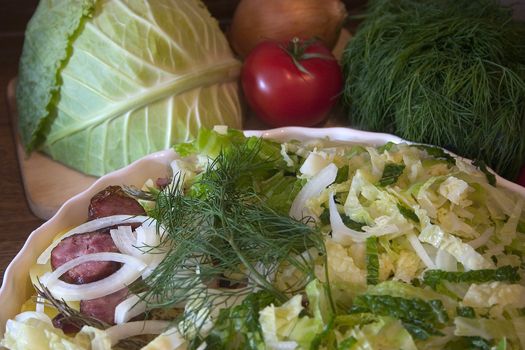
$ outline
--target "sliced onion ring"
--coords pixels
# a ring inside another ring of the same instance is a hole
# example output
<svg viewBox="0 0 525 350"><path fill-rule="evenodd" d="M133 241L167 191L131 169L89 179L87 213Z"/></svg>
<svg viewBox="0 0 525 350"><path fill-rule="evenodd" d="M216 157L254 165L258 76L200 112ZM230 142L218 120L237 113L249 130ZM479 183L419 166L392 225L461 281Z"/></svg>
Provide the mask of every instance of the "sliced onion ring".
<svg viewBox="0 0 525 350"><path fill-rule="evenodd" d="M146 302L142 300L138 295L132 295L118 304L115 309L114 320L115 324L120 324L124 323L128 321L134 317L140 315L146 311Z"/></svg>
<svg viewBox="0 0 525 350"><path fill-rule="evenodd" d="M410 233L406 236L416 253L422 261L426 266L427 268L431 269L435 269L435 265L434 263L423 246L421 242L417 236L413 233Z"/></svg>
<svg viewBox="0 0 525 350"><path fill-rule="evenodd" d="M152 217L142 216L118 215L114 215L93 220L85 223L74 228L63 235L60 239L53 242L48 247L37 259L37 264L46 264L50 259L52 250L60 243L60 241L68 237L76 234L90 232L104 228L121 224L132 223L142 223L146 221L153 221Z"/></svg>
<svg viewBox="0 0 525 350"><path fill-rule="evenodd" d="M142 276L143 278L147 278L162 261L166 255L166 252L158 248L161 242L161 238L164 232L162 227L159 234L158 234L155 226L151 224L144 224L136 229L137 238L136 242L136 246L143 254L140 258L148 265Z"/></svg>
<svg viewBox="0 0 525 350"><path fill-rule="evenodd" d="M36 298L36 300L35 311L39 313L44 313L45 311L45 299L42 297L38 295Z"/></svg>
<svg viewBox="0 0 525 350"><path fill-rule="evenodd" d="M331 163L321 170L306 183L296 196L292 204L289 212L289 216L300 221L305 215L304 211L307 201L311 198L319 196L323 190L335 181L337 175L338 169L336 165Z"/></svg>
<svg viewBox="0 0 525 350"><path fill-rule="evenodd" d="M111 229L110 232L112 238L119 251L125 254L131 255L141 260L148 265L144 271L142 277L147 278L166 256L166 252L158 248L161 243L161 239L164 234L164 230L161 226L160 232L157 232L156 223L155 221L149 221L144 223L133 232L129 226L120 226L116 229Z"/></svg>
<svg viewBox="0 0 525 350"><path fill-rule="evenodd" d="M42 284L48 288L53 295L66 301L83 300L89 300L105 296L115 292L123 288L131 283L141 276L142 272L147 266L144 262L132 256L118 253L105 252L85 255L72 260L64 264L54 271L44 274L41 279ZM101 280L89 283L77 285L64 282L58 279L61 275L70 269L88 261L113 261L120 262L124 264L120 269L111 275Z"/></svg>
<svg viewBox="0 0 525 350"><path fill-rule="evenodd" d="M168 321L149 320L147 321L138 321L125 323L113 326L107 329L106 331L111 341L111 345L117 344L120 340L128 338L133 336L145 334L160 334L167 330L170 325L173 326L173 323ZM173 329L173 332L176 332L176 329Z"/></svg>
<svg viewBox="0 0 525 350"><path fill-rule="evenodd" d="M493 227L489 227L482 235L477 238L467 242L472 248L477 249L486 244L490 239L494 232L494 228Z"/></svg>
<svg viewBox="0 0 525 350"><path fill-rule="evenodd" d="M131 255L140 259L142 254L142 252L135 246L136 240L136 236L134 235L130 226L117 226L119 228L110 230L110 234L113 241L120 252L124 254Z"/></svg>
<svg viewBox="0 0 525 350"><path fill-rule="evenodd" d="M334 241L343 245L348 245L354 242L364 242L368 237L372 236L371 234L357 231L349 228L344 224L342 219L337 209L334 199L333 192L329 197L329 205L330 223L332 231L332 238Z"/></svg>

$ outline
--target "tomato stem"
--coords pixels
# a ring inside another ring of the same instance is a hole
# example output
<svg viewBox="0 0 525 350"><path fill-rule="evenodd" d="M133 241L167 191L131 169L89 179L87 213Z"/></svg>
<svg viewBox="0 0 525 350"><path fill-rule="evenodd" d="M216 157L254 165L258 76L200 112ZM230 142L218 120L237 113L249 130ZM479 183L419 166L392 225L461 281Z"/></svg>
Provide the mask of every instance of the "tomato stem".
<svg viewBox="0 0 525 350"><path fill-rule="evenodd" d="M311 73L302 65L300 61L317 58L321 59L330 60L335 60L335 58L331 56L317 53L307 53L306 50L314 43L318 41L317 37L306 40L302 40L297 37L293 37L288 43L286 47L281 44L281 47L291 58L295 66L302 72L306 74L311 75Z"/></svg>

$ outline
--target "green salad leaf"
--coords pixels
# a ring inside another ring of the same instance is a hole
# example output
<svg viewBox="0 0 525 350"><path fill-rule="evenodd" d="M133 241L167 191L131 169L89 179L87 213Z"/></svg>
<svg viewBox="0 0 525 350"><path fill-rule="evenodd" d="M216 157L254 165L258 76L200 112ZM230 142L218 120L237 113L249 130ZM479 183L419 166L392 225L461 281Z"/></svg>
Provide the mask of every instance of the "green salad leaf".
<svg viewBox="0 0 525 350"><path fill-rule="evenodd" d="M17 93L22 139L28 151L38 148L60 162L88 174L100 175L123 166L151 152L169 148L175 143L185 141L196 135L199 129L220 124L241 128L241 115L237 82L241 64L233 55L224 35L201 1L145 1L141 0L105 1L91 1L55 2L42 1L28 28L20 69L20 80Z"/></svg>
<svg viewBox="0 0 525 350"><path fill-rule="evenodd" d="M342 341L339 345L339 349L365 350L372 349L397 350L399 349L410 350L417 350L413 337L405 328L400 321L390 317L377 317L377 320L371 323L362 325L360 328L351 330L349 338L347 338L348 342ZM344 347L345 343L352 347ZM349 339L355 339L355 342Z"/></svg>
<svg viewBox="0 0 525 350"><path fill-rule="evenodd" d="M514 341L519 341L517 331L518 331L511 320L501 319L473 318L468 318L459 316L454 319L455 329L454 334L458 336L471 337L477 337L492 341L498 341L505 338Z"/></svg>
<svg viewBox="0 0 525 350"><path fill-rule="evenodd" d="M207 349L243 349L256 350L264 348L264 341L261 326L258 319L260 311L270 304L279 305L279 301L272 294L265 291L261 291L248 295L240 305L235 306L221 310L210 333L205 340L207 344Z"/></svg>

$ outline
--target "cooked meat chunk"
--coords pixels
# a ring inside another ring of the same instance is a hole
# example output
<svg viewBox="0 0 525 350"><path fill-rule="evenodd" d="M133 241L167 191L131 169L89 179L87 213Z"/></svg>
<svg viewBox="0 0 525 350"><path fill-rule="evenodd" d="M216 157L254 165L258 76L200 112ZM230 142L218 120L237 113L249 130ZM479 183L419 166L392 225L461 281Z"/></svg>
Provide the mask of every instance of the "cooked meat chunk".
<svg viewBox="0 0 525 350"><path fill-rule="evenodd" d="M76 333L80 331L80 327L66 319L62 313L59 314L53 318L52 322L54 327L60 329L64 331L64 333L69 334Z"/></svg>
<svg viewBox="0 0 525 350"><path fill-rule="evenodd" d="M114 315L116 306L125 299L128 294L128 288L124 288L116 292L103 297L98 298L90 300L82 300L80 304L80 312L84 314L95 318L101 321L105 322L109 324L114 324Z"/></svg>
<svg viewBox="0 0 525 350"><path fill-rule="evenodd" d="M171 182L171 179L166 177L157 178L157 179L155 183L158 188L163 189L167 187Z"/></svg>
<svg viewBox="0 0 525 350"><path fill-rule="evenodd" d="M95 195L91 200L88 211L88 220L115 215L145 215L145 212L142 206L136 200L125 193L120 186L109 186Z"/></svg>
<svg viewBox="0 0 525 350"><path fill-rule="evenodd" d="M107 229L106 230L84 233L73 235L62 240L51 252L51 265L54 270L65 263L78 257L88 254L103 252L119 252L110 235ZM79 284L89 283L106 277L110 275L120 268L121 264L116 262L109 261L87 262L69 270L60 278L68 283Z"/></svg>

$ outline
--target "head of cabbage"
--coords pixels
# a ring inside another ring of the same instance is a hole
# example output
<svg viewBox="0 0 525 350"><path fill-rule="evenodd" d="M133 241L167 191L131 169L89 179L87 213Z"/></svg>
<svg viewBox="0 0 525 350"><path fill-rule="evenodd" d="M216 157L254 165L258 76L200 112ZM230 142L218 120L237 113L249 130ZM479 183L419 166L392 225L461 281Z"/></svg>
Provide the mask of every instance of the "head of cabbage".
<svg viewBox="0 0 525 350"><path fill-rule="evenodd" d="M242 127L242 121L237 79L242 64L234 58L227 41L216 21L199 0L75 0L63 1L41 0L37 9L27 28L20 68L16 95L21 139L28 153L38 148L54 159L82 172L98 176L119 168L151 152L168 148L174 143L187 140L196 134L199 128L222 124L237 128Z"/></svg>

